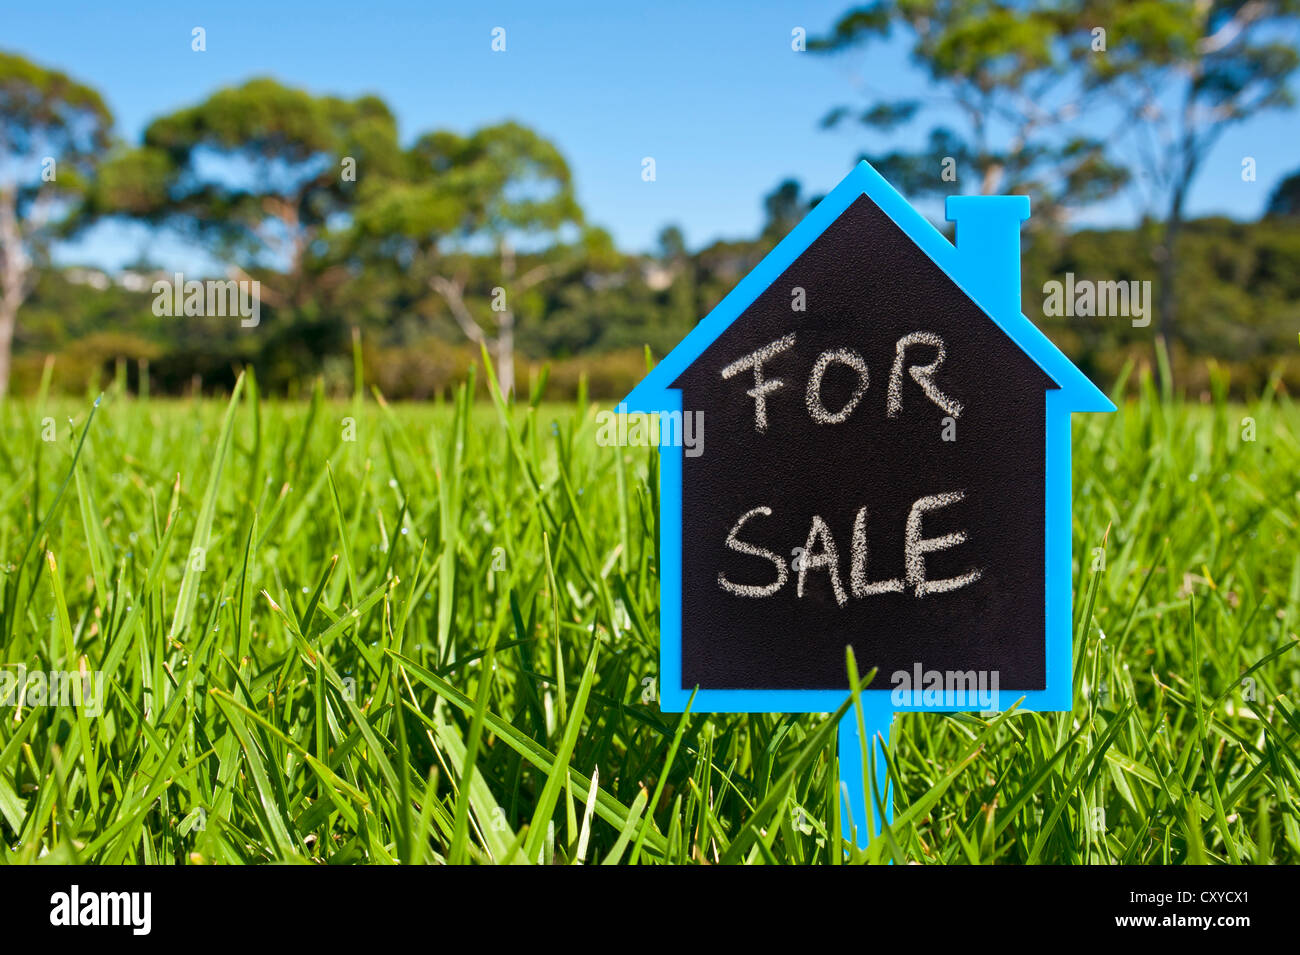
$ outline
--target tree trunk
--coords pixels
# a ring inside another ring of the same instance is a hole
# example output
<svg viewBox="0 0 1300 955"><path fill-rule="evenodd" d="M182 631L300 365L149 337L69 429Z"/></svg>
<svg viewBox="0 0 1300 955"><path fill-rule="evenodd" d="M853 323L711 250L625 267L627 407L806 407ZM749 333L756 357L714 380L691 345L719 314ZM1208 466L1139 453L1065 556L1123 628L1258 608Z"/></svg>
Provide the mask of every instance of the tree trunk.
<svg viewBox="0 0 1300 955"><path fill-rule="evenodd" d="M498 371L498 383L503 396L510 397L515 387L514 356L514 313L508 308L500 314L496 344Z"/></svg>
<svg viewBox="0 0 1300 955"><path fill-rule="evenodd" d="M504 237L498 242L504 283L504 309L498 313L498 333L496 337L496 350L498 382L502 395L508 399L512 395L515 386L514 363L514 332L515 322L510 297L513 293L512 285L515 274L516 261L513 248L508 239Z"/></svg>
<svg viewBox="0 0 1300 955"><path fill-rule="evenodd" d="M1178 333L1176 317L1177 246L1183 223L1184 186L1178 186L1173 194L1167 219L1164 224L1163 236L1158 246L1159 255L1156 298L1157 302L1157 335L1170 357L1170 376L1172 380L1172 353ZM1156 382L1164 388L1172 388L1173 381L1162 381L1161 363L1157 361L1155 366Z"/></svg>
<svg viewBox="0 0 1300 955"><path fill-rule="evenodd" d="M8 392L11 368L11 351L16 322L17 301L11 302L9 295L0 296L0 399L4 398Z"/></svg>
<svg viewBox="0 0 1300 955"><path fill-rule="evenodd" d="M29 263L23 245L17 217L16 188L11 185L0 190L0 399L8 393L11 365L11 353L18 309L24 298Z"/></svg>

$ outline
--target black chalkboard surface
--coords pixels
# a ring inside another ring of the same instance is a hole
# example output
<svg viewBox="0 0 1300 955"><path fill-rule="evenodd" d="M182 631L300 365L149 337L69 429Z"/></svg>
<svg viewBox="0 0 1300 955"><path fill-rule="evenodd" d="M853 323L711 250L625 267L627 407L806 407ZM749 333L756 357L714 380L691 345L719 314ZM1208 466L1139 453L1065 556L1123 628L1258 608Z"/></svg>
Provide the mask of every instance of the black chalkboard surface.
<svg viewBox="0 0 1300 955"><path fill-rule="evenodd" d="M851 644L862 672L879 669L874 687L887 688L890 673L903 669L997 671L1003 690L1033 690L1045 687L1044 575L1045 392L1057 386L979 307L864 194L850 205L676 380L684 412L703 411L704 453L684 458L682 480L681 685L718 689L848 689L844 647Z"/></svg>

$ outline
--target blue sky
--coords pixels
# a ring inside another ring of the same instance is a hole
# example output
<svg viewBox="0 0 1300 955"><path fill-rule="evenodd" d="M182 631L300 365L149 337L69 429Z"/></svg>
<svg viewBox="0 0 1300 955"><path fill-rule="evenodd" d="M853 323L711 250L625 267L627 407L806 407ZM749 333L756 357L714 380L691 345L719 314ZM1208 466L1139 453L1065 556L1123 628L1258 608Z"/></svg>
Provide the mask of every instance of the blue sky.
<svg viewBox="0 0 1300 955"><path fill-rule="evenodd" d="M381 94L398 116L404 143L430 128L468 129L507 118L517 118L555 140L573 165L580 200L590 220L609 229L625 249L649 249L665 223L680 223L692 248L717 238L753 236L761 222L761 197L785 177L796 177L812 194L833 188L862 150L881 151L918 140L928 127L872 143L865 130L821 131L817 122L833 105L866 103L862 88L890 97L933 94L898 42L870 47L870 53L825 58L791 51L791 30L801 25L812 35L825 31L849 2L720 3L418 3L399 0L187 3L165 2L35 4L1 0L0 47L60 68L102 90L117 118L119 135L133 142L150 119L254 75L269 75L316 92ZM1300 112L1263 115L1229 131L1212 154L1193 191L1189 211L1251 217L1259 214L1274 183L1300 165ZM106 228L60 257L113 266L141 252L142 234ZM1135 204L1124 197L1089 211L1084 222L1102 224L1132 221ZM185 254L160 242L149 249L156 259L185 268ZM1258 182L1242 183L1239 164L1246 154L1258 162ZM207 52L190 50L190 30L197 25L207 30ZM491 30L506 27L507 52L491 52ZM642 182L641 159L655 157L658 181Z"/></svg>

